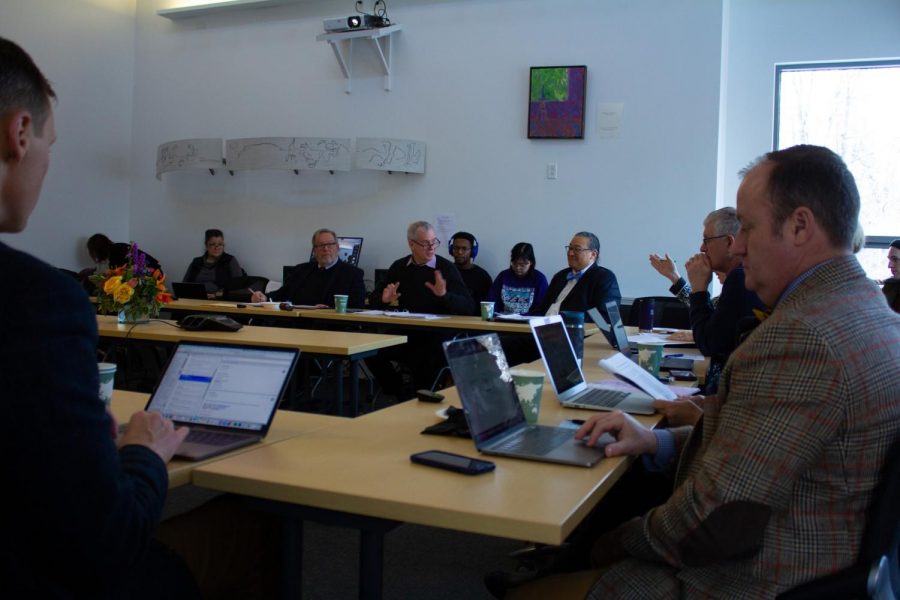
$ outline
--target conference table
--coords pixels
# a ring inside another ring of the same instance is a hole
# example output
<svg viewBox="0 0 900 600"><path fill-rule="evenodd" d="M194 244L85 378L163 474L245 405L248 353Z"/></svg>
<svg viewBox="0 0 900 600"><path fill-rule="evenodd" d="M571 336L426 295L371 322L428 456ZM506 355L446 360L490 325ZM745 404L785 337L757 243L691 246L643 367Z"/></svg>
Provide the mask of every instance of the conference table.
<svg viewBox="0 0 900 600"><path fill-rule="evenodd" d="M283 441L197 467L192 474L195 486L246 496L257 500L262 508L284 514L296 536L302 535L302 520L313 520L360 529L360 598L381 597L384 535L402 522L551 544L561 544L630 466L630 458L606 458L590 469L492 456L496 471L472 477L410 463L409 455L433 448L474 457L478 455L471 439L419 434L423 429L442 420L435 411L446 406L461 406L454 387L440 391L447 399L440 405L411 400L332 427L317 429ZM548 382L544 387L539 423L556 426L566 419L588 419L592 411L562 408ZM609 377L595 362L613 351L604 340L591 340L586 346L585 372L589 381ZM658 425L660 416L636 417L647 426ZM298 578L300 562L290 562ZM543 363L537 362L528 366L543 370ZM296 592L300 583L293 581L290 591ZM288 547L299 547L296 538Z"/></svg>
<svg viewBox="0 0 900 600"><path fill-rule="evenodd" d="M238 303L214 300L177 299L164 306L164 310L173 312L180 315L191 313L217 313L240 317L276 319L294 327L302 327L305 322L314 321L328 327L355 325L383 328L434 330L452 330L458 332L483 333L490 332L532 335L527 321L504 321L496 320L486 321L477 316L442 315L437 318L428 318L413 316L400 312L369 311L338 313L332 308L322 309L296 308L289 310L274 309L243 303ZM585 335L589 337L600 330L589 321L585 326Z"/></svg>
<svg viewBox="0 0 900 600"><path fill-rule="evenodd" d="M343 409L343 386L344 372L343 359L349 359L350 364L349 375L351 383L351 410L354 416L358 413L358 395L359 362L367 357L373 356L381 349L406 343L406 336L380 334L271 327L245 326L237 332L209 331L190 331L178 327L174 321L155 319L147 323L135 324L120 324L115 316L97 316L99 336L105 338L174 343L181 341L191 341L296 348L300 350L302 358L332 360L338 365L335 387L335 414L340 415Z"/></svg>
<svg viewBox="0 0 900 600"><path fill-rule="evenodd" d="M266 437L262 442L236 449L218 457L214 457L201 461L192 461L174 458L167 465L170 489L191 483L192 472L196 468L228 456L232 456L286 440L295 436L326 427L337 425L349 420L341 417L282 410L278 410ZM144 410L149 398L149 394L114 389L110 407L113 415L120 426L127 424L132 414Z"/></svg>

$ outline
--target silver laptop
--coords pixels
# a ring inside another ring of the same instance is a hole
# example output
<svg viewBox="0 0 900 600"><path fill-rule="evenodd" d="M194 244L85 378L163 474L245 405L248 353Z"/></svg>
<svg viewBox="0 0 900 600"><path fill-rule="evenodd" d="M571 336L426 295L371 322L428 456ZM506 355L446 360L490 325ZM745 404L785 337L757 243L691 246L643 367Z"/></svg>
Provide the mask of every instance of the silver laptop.
<svg viewBox="0 0 900 600"><path fill-rule="evenodd" d="M497 334L479 336L445 342L444 349L462 404L471 435L478 450L486 454L589 467L603 458L602 446L614 440L609 435L603 436L597 446L591 447L574 439L574 430L570 428L528 425L518 399L508 365Z"/></svg>
<svg viewBox="0 0 900 600"><path fill-rule="evenodd" d="M563 322L559 315L532 318L530 324L536 343L542 357L551 382L561 404L566 407L593 410L617 410L637 414L654 414L653 397L641 392L628 392L606 389L587 383L580 368Z"/></svg>
<svg viewBox="0 0 900 600"><path fill-rule="evenodd" d="M631 347L620 314L618 306L613 300L605 304L609 317L609 324L607 324L602 315L596 308L590 308L587 312L588 317L600 328L612 346L631 359L636 361L635 349ZM664 356L660 369L668 371L673 370L693 370L694 364L693 359Z"/></svg>
<svg viewBox="0 0 900 600"><path fill-rule="evenodd" d="M191 429L189 435L176 451L176 456L193 460L201 460L263 440L268 431L276 410L286 392L299 356L298 349L215 344L181 341L176 347L146 408L174 421L176 425L188 425Z"/></svg>

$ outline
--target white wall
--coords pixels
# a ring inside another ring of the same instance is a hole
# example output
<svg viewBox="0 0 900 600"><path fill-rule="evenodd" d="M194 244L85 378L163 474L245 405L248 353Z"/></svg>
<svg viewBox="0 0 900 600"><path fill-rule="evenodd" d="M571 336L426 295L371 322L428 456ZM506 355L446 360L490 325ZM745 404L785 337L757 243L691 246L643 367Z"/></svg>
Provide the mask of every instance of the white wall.
<svg viewBox="0 0 900 600"><path fill-rule="evenodd" d="M726 202L733 204L739 182L736 173L754 158L773 148L774 65L778 63L886 58L900 57L900 3L896 0L771 0L726 0L728 21L725 25L729 51L724 59L728 75L724 98L722 179L724 183L721 194Z"/></svg>
<svg viewBox="0 0 900 600"><path fill-rule="evenodd" d="M134 49L134 0L0 0L0 36L13 40L26 49L51 82L59 98L56 110L57 143L52 149L50 170L45 181L41 198L25 232L15 235L2 235L3 242L32 253L57 266L76 269L90 264L84 245L89 234L102 230L115 238L126 239L129 233L130 164Z"/></svg>
<svg viewBox="0 0 900 600"><path fill-rule="evenodd" d="M405 28L394 44L394 90L385 92L372 55L364 48L357 49L352 95L345 95L339 68L327 44L315 41L324 17L352 13L350 0L309 2L291 6L216 15L175 23L154 14L172 1L139 0L137 18L130 232L177 277L201 248L204 228L222 227L229 247L252 273L280 279L281 266L306 259L310 233L320 226L334 227L340 234L365 236L362 260L367 275L407 252L404 230L410 221L452 212L458 225L481 239L479 262L494 274L507 264L509 247L521 240L534 242L540 269L549 275L565 265L564 246L576 230L593 230L602 241L601 262L616 271L625 296L665 293L666 284L647 264L648 252L668 250L681 260L698 247L701 218L715 206L721 7L716 1L520 0L390 1L390 17ZM423 175L391 175L376 172L324 173L176 174L154 179L155 148L164 141L194 137L244 137L280 135L412 138L427 142L427 172ZM529 65L588 65L587 139L581 141L530 141L525 136ZM619 139L599 139L596 129L596 109L599 102L624 102L624 126ZM544 172L548 162L559 164L559 180L547 181Z"/></svg>

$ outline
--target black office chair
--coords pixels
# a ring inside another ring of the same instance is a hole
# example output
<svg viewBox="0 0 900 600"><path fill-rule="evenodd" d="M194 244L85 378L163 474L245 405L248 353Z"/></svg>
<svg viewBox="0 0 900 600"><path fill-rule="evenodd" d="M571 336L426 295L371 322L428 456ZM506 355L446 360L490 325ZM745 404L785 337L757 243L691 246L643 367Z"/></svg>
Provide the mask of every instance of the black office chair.
<svg viewBox="0 0 900 600"><path fill-rule="evenodd" d="M876 600L896 600L900 595L900 437L892 445L887 455L880 483L875 490L871 504L867 512L867 521L857 563L840 571L800 585L778 596L778 600L819 600L857 598L870 598Z"/></svg>
<svg viewBox="0 0 900 600"><path fill-rule="evenodd" d="M623 321L626 326L638 326L642 303L652 299L655 303L654 326L678 329L691 329L689 313L689 307L673 296L636 297Z"/></svg>

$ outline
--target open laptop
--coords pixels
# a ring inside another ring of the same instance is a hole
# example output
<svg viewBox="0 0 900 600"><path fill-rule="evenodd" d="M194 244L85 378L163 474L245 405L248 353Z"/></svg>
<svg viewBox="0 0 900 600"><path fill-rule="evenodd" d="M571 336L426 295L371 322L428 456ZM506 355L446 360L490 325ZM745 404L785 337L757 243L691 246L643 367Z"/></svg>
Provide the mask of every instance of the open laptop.
<svg viewBox="0 0 900 600"><path fill-rule="evenodd" d="M175 297L179 299L201 299L205 300L209 297L207 295L208 293L205 284L192 282L173 282L172 285Z"/></svg>
<svg viewBox="0 0 900 600"><path fill-rule="evenodd" d="M631 347L616 302L612 301L605 303L610 321L608 325L600 312L595 308L588 309L587 315L602 331L612 346L631 359L635 360L636 349ZM665 357L660 365L660 370L693 370L694 362L691 358Z"/></svg>
<svg viewBox="0 0 900 600"><path fill-rule="evenodd" d="M574 430L570 428L528 425L518 399L508 365L497 333L444 342L444 351L456 385L471 435L480 453L588 467L593 465L603 458L602 446L614 440L609 436L602 437L597 446L590 447L574 439Z"/></svg>
<svg viewBox="0 0 900 600"><path fill-rule="evenodd" d="M532 318L530 324L536 343L542 357L551 382L561 404L566 407L594 410L617 410L637 414L654 414L653 399L650 395L640 392L626 392L601 388L587 383L577 360L562 319L559 315Z"/></svg>
<svg viewBox="0 0 900 600"><path fill-rule="evenodd" d="M176 456L193 460L201 460L263 440L268 431L276 410L285 394L299 356L299 350L288 348L259 347L191 342L179 342L147 404L146 410L156 412L180 425L189 425L192 431L176 451Z"/></svg>

